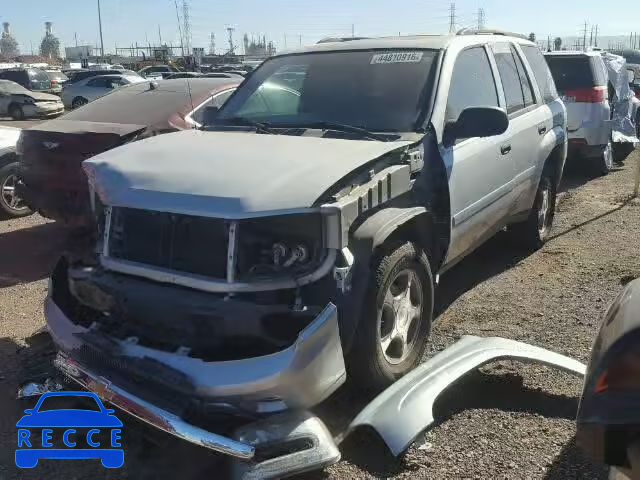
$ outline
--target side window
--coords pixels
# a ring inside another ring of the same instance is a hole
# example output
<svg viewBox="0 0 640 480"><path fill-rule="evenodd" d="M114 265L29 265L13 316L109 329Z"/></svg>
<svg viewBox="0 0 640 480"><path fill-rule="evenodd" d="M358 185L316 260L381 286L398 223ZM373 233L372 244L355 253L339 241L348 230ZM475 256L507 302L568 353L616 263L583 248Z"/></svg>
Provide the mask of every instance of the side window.
<svg viewBox="0 0 640 480"><path fill-rule="evenodd" d="M509 114L517 112L525 107L525 100L521 83L520 76L514 55L511 46L505 43L497 43L493 45L494 54L501 79L507 104L507 113Z"/></svg>
<svg viewBox="0 0 640 480"><path fill-rule="evenodd" d="M525 107L529 106L535 103L532 85L527 73L523 62L518 53L512 45L511 50L516 62L517 67L520 80L522 87L523 94Z"/></svg>
<svg viewBox="0 0 640 480"><path fill-rule="evenodd" d="M234 89L229 90L216 95L212 100L212 105L217 107L221 107L231 95L234 91Z"/></svg>
<svg viewBox="0 0 640 480"><path fill-rule="evenodd" d="M499 106L497 91L490 63L484 47L474 47L464 50L459 54L454 66L446 108L446 121L456 121L463 110L468 107L491 106Z"/></svg>
<svg viewBox="0 0 640 480"><path fill-rule="evenodd" d="M107 80L101 77L97 77L92 79L88 81L86 85L90 87L102 88L106 88L108 87Z"/></svg>
<svg viewBox="0 0 640 480"><path fill-rule="evenodd" d="M530 65L533 71L534 76L538 85L544 102L547 103L551 102L557 99L558 95L552 75L542 53L537 47L528 45L521 45L522 50Z"/></svg>

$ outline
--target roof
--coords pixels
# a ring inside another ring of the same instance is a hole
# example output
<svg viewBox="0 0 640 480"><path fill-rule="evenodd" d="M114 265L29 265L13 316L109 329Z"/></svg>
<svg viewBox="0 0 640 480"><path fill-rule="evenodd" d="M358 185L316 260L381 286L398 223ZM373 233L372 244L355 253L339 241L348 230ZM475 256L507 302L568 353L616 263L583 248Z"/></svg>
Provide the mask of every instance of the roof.
<svg viewBox="0 0 640 480"><path fill-rule="evenodd" d="M580 56L597 57L601 57L603 52L599 51L554 51L552 52L545 52L544 55L549 56Z"/></svg>
<svg viewBox="0 0 640 480"><path fill-rule="evenodd" d="M455 42L472 44L482 39L481 43L498 42L509 39L522 43L531 43L519 37L502 34L495 35L488 32L479 34L447 35L428 35L396 36L372 38L340 39L335 42L325 40L321 43L294 50L290 50L279 53L274 56L301 53L305 53L329 51L363 50L384 49L423 49L440 50L445 49Z"/></svg>
<svg viewBox="0 0 640 480"><path fill-rule="evenodd" d="M63 116L60 121L66 120L151 125L167 121L174 113L191 111L191 104L197 105L212 93L236 86L242 81L242 77L236 78L200 78L165 80L154 82L148 80L121 88L78 109L70 112ZM155 88L150 88L150 83L154 83Z"/></svg>

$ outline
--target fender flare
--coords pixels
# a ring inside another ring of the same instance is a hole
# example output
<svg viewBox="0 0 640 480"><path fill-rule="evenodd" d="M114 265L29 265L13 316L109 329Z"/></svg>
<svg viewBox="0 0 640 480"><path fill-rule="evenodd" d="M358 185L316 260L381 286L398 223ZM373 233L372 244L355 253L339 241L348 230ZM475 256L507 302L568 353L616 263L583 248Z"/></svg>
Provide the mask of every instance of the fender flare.
<svg viewBox="0 0 640 480"><path fill-rule="evenodd" d="M343 297L340 303L340 332L343 349L347 353L351 348L353 339L362 314L362 310L369 285L371 274L371 260L376 250L380 247L395 233L409 222L420 217L430 215L425 207L414 206L412 207L390 207L379 210L370 216L356 228L351 237L349 248L354 256L354 263L352 271L352 284L351 291Z"/></svg>

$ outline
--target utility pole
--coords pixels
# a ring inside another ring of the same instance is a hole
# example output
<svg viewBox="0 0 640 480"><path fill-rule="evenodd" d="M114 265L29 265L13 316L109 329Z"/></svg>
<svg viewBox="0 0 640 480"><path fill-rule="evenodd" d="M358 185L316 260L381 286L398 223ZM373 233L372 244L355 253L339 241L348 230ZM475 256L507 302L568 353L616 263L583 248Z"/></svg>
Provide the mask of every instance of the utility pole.
<svg viewBox="0 0 640 480"><path fill-rule="evenodd" d="M184 47L184 43L181 24L179 16L179 12L178 7L177 0L174 0L174 3L176 11L176 15L179 33L180 37L181 55L184 57L185 53Z"/></svg>
<svg viewBox="0 0 640 480"><path fill-rule="evenodd" d="M588 24L585 20L583 31L583 51L586 51L586 42L587 34Z"/></svg>
<svg viewBox="0 0 640 480"><path fill-rule="evenodd" d="M449 33L455 33L456 17L456 5L453 1L450 5L450 18Z"/></svg>
<svg viewBox="0 0 640 480"><path fill-rule="evenodd" d="M159 45L162 46L162 39L160 25L158 25L158 31L159 41Z"/></svg>
<svg viewBox="0 0 640 480"><path fill-rule="evenodd" d="M77 32L74 32L75 44L76 48L78 45Z"/></svg>
<svg viewBox="0 0 640 480"><path fill-rule="evenodd" d="M98 7L99 28L100 39L101 49L101 58L105 57L104 56L104 48L103 37L102 28L101 15L100 0L97 1Z"/></svg>
<svg viewBox="0 0 640 480"><path fill-rule="evenodd" d="M233 33L235 29L236 28L231 27L227 27L228 34L229 48L229 54L234 56L235 52L235 47L233 41Z"/></svg>
<svg viewBox="0 0 640 480"><path fill-rule="evenodd" d="M355 26L352 22L351 29L351 37L354 38L355 36Z"/></svg>
<svg viewBox="0 0 640 480"><path fill-rule="evenodd" d="M302 44L302 36L303 35L299 34L299 45L301 48Z"/></svg>
<svg viewBox="0 0 640 480"><path fill-rule="evenodd" d="M591 28L590 39L590 46L593 46L594 31L594 27L592 24Z"/></svg>
<svg viewBox="0 0 640 480"><path fill-rule="evenodd" d="M598 34L599 26L600 25L596 24L595 29L595 47L598 47Z"/></svg>
<svg viewBox="0 0 640 480"><path fill-rule="evenodd" d="M478 13L477 26L478 30L484 30L485 28L486 21L485 16L485 12L483 8L479 8Z"/></svg>
<svg viewBox="0 0 640 480"><path fill-rule="evenodd" d="M34 55L33 43L30 39L31 53L31 55Z"/></svg>
<svg viewBox="0 0 640 480"><path fill-rule="evenodd" d="M183 0L183 15L184 29L183 27L184 35L184 46L187 55L191 55L191 33L189 13L189 6L187 0Z"/></svg>
<svg viewBox="0 0 640 480"><path fill-rule="evenodd" d="M211 32L210 35L210 41L209 54L211 55L215 55L215 33Z"/></svg>

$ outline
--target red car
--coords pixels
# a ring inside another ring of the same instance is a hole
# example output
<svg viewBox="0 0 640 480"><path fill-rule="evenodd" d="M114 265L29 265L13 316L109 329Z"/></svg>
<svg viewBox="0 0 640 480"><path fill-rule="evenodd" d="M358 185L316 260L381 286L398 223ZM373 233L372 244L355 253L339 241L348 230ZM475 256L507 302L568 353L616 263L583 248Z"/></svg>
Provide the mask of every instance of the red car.
<svg viewBox="0 0 640 480"><path fill-rule="evenodd" d="M59 118L45 122L23 131L17 145L17 150L20 157L20 175L19 194L30 207L46 217L74 225L84 224L90 211L90 205L87 180L81 167L81 161L129 142L160 134L199 127L206 106L221 106L241 82L243 78L195 78L144 82L121 88Z"/></svg>

